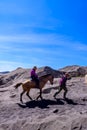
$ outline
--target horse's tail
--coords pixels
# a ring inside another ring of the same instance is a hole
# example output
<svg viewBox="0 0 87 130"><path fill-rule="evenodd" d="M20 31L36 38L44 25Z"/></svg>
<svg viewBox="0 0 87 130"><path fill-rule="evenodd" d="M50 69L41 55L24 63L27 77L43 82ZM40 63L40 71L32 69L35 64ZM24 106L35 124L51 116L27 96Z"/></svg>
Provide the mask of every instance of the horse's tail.
<svg viewBox="0 0 87 130"><path fill-rule="evenodd" d="M17 83L14 87L17 89L22 83Z"/></svg>

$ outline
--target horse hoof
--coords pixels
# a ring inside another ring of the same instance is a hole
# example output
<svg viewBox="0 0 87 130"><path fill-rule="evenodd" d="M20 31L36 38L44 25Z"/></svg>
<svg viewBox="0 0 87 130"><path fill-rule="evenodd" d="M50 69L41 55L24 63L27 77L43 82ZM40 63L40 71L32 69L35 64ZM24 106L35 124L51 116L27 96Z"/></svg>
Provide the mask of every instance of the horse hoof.
<svg viewBox="0 0 87 130"><path fill-rule="evenodd" d="M63 96L64 100L68 100L68 98L64 97Z"/></svg>
<svg viewBox="0 0 87 130"><path fill-rule="evenodd" d="M38 98L34 99L37 101L38 101Z"/></svg>
<svg viewBox="0 0 87 130"><path fill-rule="evenodd" d="M55 95L54 96L53 95L54 99L58 100L57 99Z"/></svg>
<svg viewBox="0 0 87 130"><path fill-rule="evenodd" d="M30 98L31 101L34 99Z"/></svg>
<svg viewBox="0 0 87 130"><path fill-rule="evenodd" d="M40 98L41 101L44 99Z"/></svg>
<svg viewBox="0 0 87 130"><path fill-rule="evenodd" d="M23 105L23 101L21 100L20 101Z"/></svg>
<svg viewBox="0 0 87 130"><path fill-rule="evenodd" d="M53 95L54 98L57 98L55 97L57 96Z"/></svg>

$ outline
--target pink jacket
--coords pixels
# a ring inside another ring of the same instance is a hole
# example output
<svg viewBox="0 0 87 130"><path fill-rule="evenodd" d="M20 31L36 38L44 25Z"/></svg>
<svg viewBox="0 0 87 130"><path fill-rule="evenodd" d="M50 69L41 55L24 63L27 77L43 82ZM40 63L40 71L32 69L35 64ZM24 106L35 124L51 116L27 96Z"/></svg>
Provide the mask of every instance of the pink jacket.
<svg viewBox="0 0 87 130"><path fill-rule="evenodd" d="M33 68L31 71L31 76L33 76L37 78L38 78L38 76Z"/></svg>

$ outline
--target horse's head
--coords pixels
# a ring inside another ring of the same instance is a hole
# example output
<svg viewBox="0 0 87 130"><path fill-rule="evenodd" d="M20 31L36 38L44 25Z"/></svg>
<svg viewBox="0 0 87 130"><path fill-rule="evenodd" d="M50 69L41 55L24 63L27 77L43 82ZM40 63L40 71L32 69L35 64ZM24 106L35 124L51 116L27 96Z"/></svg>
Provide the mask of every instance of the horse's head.
<svg viewBox="0 0 87 130"><path fill-rule="evenodd" d="M46 84L48 80L49 82L51 82L49 83L53 85L54 76L50 74L47 74L42 76L39 78L39 80L42 84L42 86Z"/></svg>
<svg viewBox="0 0 87 130"><path fill-rule="evenodd" d="M65 73L65 75L67 78L68 81L69 79L70 81L71 77L69 73Z"/></svg>
<svg viewBox="0 0 87 130"><path fill-rule="evenodd" d="M54 77L53 75L49 75L49 78L48 76L50 83L51 84L53 85Z"/></svg>

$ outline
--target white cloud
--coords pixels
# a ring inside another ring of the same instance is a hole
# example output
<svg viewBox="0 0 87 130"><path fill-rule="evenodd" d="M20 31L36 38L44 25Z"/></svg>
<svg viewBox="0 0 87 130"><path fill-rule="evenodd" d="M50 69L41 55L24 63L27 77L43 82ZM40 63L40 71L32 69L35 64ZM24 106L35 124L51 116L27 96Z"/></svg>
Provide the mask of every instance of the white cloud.
<svg viewBox="0 0 87 130"><path fill-rule="evenodd" d="M49 66L53 64L53 66L58 66L58 64L60 64L60 66L69 62L70 63L74 63L72 62L78 63L80 59L82 61L86 60L86 56L82 55L80 55L80 51L85 51L87 48L87 46L86 45L76 41L72 41L71 39L66 37L67 36L62 36L54 34L35 34L31 33L33 34L23 35L1 35L0 38L0 42L3 44L0 44L0 57L5 61L0 61L0 69L1 71L12 70L16 69L18 67L30 68L35 65L39 66L49 65ZM6 59L9 59L9 57L10 57L10 61ZM7 58L5 58L6 55ZM58 63L56 63L57 61Z"/></svg>
<svg viewBox="0 0 87 130"><path fill-rule="evenodd" d="M81 51L87 51L87 45L83 43L84 44L80 43L77 43L76 47L75 45L76 50Z"/></svg>
<svg viewBox="0 0 87 130"><path fill-rule="evenodd" d="M31 52L32 51L43 52L45 49L45 53L47 50L48 52L51 51L55 53L56 53L56 50L58 54L58 50L60 52L61 50L68 51L66 50L71 51L69 50L76 51L80 51L78 50L86 51L87 49L87 45L84 44L76 41L72 41L71 39L66 37L67 36L63 36L55 34L41 34L29 33L31 34L23 35L24 34L20 35L0 35L0 43L3 43L1 44L0 44L0 48L1 50L5 50L5 51L13 49L11 50L16 51L24 51L28 52L27 51ZM51 46L52 44L53 48ZM45 48L46 46L46 50Z"/></svg>
<svg viewBox="0 0 87 130"><path fill-rule="evenodd" d="M31 64L29 63L30 64L21 62L16 61L18 62L14 61L8 61L2 60L4 61L0 61L0 72L5 71L10 71L14 70L19 67L25 68L29 67L27 68L31 68L33 66L32 62Z"/></svg>
<svg viewBox="0 0 87 130"><path fill-rule="evenodd" d="M28 43L37 44L35 43L40 44L48 44L61 45L65 45L63 44L68 45L66 44L70 45L68 44L73 43L71 41L67 40L65 36L63 36L55 34L41 34L29 33L31 34L28 34L24 35L26 34L22 35L24 34L18 35L0 35L0 42L15 42L20 43L18 42L23 43Z"/></svg>
<svg viewBox="0 0 87 130"><path fill-rule="evenodd" d="M10 71L14 69L16 69L16 67L20 64L17 62L5 61L0 61L0 72L5 71Z"/></svg>

